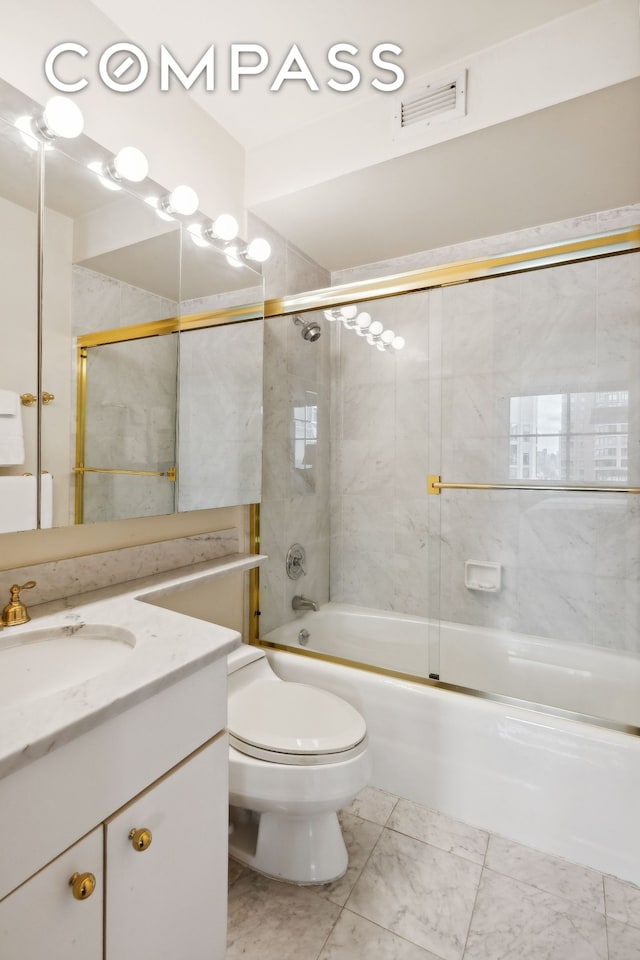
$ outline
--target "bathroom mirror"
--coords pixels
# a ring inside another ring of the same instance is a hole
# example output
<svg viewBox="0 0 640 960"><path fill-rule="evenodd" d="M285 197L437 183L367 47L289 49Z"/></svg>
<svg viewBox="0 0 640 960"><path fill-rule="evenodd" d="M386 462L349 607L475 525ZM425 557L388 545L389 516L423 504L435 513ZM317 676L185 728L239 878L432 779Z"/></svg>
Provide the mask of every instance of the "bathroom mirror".
<svg viewBox="0 0 640 960"><path fill-rule="evenodd" d="M37 419L37 281L38 255L38 162L39 146L32 139L23 137L15 127L0 120L0 287L3 309L0 319L0 533L28 530L36 526Z"/></svg>
<svg viewBox="0 0 640 960"><path fill-rule="evenodd" d="M257 274L232 257L221 256L209 246L203 247L189 230L184 230L182 247L179 418L179 461L178 510L185 511L258 502L261 498L263 329L262 310L250 309L248 305L262 303L262 286L256 286Z"/></svg>
<svg viewBox="0 0 640 960"><path fill-rule="evenodd" d="M53 526L172 513L175 508L177 367L181 229L177 221L162 221L151 207L96 172L54 148L45 152L43 235L43 391L54 399L43 403L42 464L53 477Z"/></svg>
<svg viewBox="0 0 640 960"><path fill-rule="evenodd" d="M45 151L44 172L42 314L42 464L52 488L52 525L125 519L252 502L260 497L262 337L262 275L201 239L196 233L114 182L104 173L105 153L84 137L72 158L57 147Z"/></svg>

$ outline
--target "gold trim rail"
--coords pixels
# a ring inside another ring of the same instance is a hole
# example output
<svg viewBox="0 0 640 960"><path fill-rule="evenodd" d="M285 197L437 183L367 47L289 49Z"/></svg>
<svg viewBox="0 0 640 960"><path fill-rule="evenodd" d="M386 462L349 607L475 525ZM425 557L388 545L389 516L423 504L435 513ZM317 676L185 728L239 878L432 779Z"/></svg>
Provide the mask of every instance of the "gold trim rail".
<svg viewBox="0 0 640 960"><path fill-rule="evenodd" d="M438 495L445 489L472 490L504 490L553 492L551 491L593 493L607 493L640 494L640 487L600 486L561 484L529 483L472 483L442 482L440 475L429 475L427 479L427 494Z"/></svg>
<svg viewBox="0 0 640 960"><path fill-rule="evenodd" d="M173 467L164 472L158 471L147 471L120 469L94 468L88 467L74 467L73 472L78 474L91 473L109 474L135 476L152 477L164 477L173 482L176 482L176 468Z"/></svg>

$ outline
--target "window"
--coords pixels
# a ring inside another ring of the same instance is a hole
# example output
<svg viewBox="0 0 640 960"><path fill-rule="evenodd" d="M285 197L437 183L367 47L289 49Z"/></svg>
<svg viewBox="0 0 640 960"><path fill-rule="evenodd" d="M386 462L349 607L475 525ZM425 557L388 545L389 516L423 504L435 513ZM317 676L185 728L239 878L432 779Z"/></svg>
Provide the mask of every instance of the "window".
<svg viewBox="0 0 640 960"><path fill-rule="evenodd" d="M585 482L596 480L612 482L627 482L629 392L624 390L510 397L509 475L511 479L534 479L560 482L575 479Z"/></svg>

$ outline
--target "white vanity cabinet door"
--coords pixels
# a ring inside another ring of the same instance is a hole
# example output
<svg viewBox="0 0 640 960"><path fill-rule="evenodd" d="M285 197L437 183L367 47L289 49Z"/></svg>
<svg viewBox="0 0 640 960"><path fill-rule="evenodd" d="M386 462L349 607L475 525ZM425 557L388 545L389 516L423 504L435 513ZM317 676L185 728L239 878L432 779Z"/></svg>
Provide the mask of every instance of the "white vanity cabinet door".
<svg viewBox="0 0 640 960"><path fill-rule="evenodd" d="M228 813L228 740L225 732L198 751L186 761L106 822L106 852L107 874L106 889L105 960L175 960L182 957L191 960L224 960L226 947ZM131 830L145 829L151 831L151 844L142 851L135 850L129 835Z"/></svg>
<svg viewBox="0 0 640 960"><path fill-rule="evenodd" d="M102 960L103 876L103 828L99 827L53 861L42 870L0 902L0 958L7 960ZM96 889L86 900L75 899L69 881L73 873L93 873L96 879Z"/></svg>

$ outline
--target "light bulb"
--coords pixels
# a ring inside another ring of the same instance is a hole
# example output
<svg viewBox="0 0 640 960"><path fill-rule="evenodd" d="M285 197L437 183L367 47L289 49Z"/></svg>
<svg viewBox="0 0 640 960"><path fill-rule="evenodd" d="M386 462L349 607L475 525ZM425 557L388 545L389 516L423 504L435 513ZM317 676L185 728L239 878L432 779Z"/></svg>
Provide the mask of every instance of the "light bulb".
<svg viewBox="0 0 640 960"><path fill-rule="evenodd" d="M200 224L193 224L188 226L187 230L194 244L200 247L208 247L209 245L206 239L202 235L202 230Z"/></svg>
<svg viewBox="0 0 640 960"><path fill-rule="evenodd" d="M371 321L372 319L370 314L364 311L356 316L356 324L359 329L364 332L370 327Z"/></svg>
<svg viewBox="0 0 640 960"><path fill-rule="evenodd" d="M264 262L271 256L271 247L267 240L260 238L255 238L254 240L250 241L247 247L246 254L248 258L257 262Z"/></svg>
<svg viewBox="0 0 640 960"><path fill-rule="evenodd" d="M147 177L149 169L149 164L145 155L138 149L132 146L128 146L121 149L115 157L113 161L113 166L117 177L133 182L141 182Z"/></svg>
<svg viewBox="0 0 640 960"><path fill-rule="evenodd" d="M60 137L70 139L79 136L83 130L84 122L82 114L76 103L66 97L54 96L46 103L42 118L44 126L42 133L50 138Z"/></svg>
<svg viewBox="0 0 640 960"><path fill-rule="evenodd" d="M379 321L373 321L370 325L368 329L369 334L373 337L378 337L383 331L383 324Z"/></svg>
<svg viewBox="0 0 640 960"><path fill-rule="evenodd" d="M239 227L237 220L232 215L222 213L213 222L211 228L215 237L228 241L235 239L238 235Z"/></svg>
<svg viewBox="0 0 640 960"><path fill-rule="evenodd" d="M392 348L399 350L403 349L405 345L405 339L401 336L395 336L391 344Z"/></svg>
<svg viewBox="0 0 640 960"><path fill-rule="evenodd" d="M381 335L381 341L386 345L391 345L395 337L394 331L386 329Z"/></svg>
<svg viewBox="0 0 640 960"><path fill-rule="evenodd" d="M106 189L113 191L118 191L122 188L113 180L104 176L104 168L102 164L96 161L88 164L88 169L89 169L96 174L101 185Z"/></svg>
<svg viewBox="0 0 640 960"><path fill-rule="evenodd" d="M190 187L186 185L178 185L171 193L168 198L168 210L187 216L194 214L198 208L199 200L196 192Z"/></svg>
<svg viewBox="0 0 640 960"><path fill-rule="evenodd" d="M341 312L346 319L350 320L356 317L358 310L357 306L353 305L346 305L341 308Z"/></svg>

